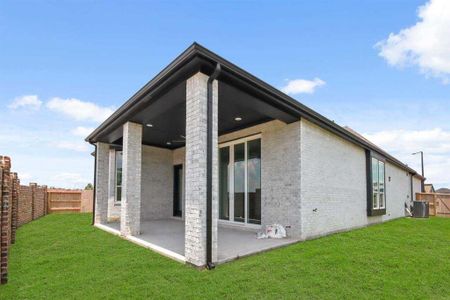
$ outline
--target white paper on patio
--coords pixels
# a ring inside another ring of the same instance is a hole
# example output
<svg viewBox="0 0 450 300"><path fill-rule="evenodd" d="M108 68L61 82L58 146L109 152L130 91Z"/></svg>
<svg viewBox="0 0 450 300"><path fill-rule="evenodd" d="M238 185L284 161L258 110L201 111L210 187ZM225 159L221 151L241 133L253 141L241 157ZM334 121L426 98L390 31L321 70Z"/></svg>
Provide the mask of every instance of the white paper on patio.
<svg viewBox="0 0 450 300"><path fill-rule="evenodd" d="M274 224L272 225L267 225L264 230L265 231L259 232L257 233L257 237L258 239L271 238L277 238L277 239L286 237L286 232L285 227L279 224Z"/></svg>

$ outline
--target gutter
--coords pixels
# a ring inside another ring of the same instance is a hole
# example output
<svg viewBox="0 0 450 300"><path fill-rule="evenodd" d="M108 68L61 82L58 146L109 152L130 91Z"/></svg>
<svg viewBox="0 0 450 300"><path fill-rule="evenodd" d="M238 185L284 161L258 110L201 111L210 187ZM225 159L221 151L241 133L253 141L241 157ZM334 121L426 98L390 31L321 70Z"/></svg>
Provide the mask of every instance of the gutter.
<svg viewBox="0 0 450 300"><path fill-rule="evenodd" d="M207 200L207 214L206 218L207 223L206 242L206 254L207 262L206 267L210 270L216 268L212 260L212 168L213 170L212 161L213 149L212 140L213 114L214 116L213 107L213 82L219 75L221 71L221 66L218 62L213 73L209 78L207 82Z"/></svg>

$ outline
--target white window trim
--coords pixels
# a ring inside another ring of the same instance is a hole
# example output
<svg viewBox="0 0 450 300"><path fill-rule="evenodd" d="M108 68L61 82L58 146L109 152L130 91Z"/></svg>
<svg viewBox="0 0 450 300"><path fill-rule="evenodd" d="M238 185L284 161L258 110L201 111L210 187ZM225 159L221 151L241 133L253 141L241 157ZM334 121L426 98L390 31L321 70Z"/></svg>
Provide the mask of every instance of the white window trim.
<svg viewBox="0 0 450 300"><path fill-rule="evenodd" d="M371 165L373 160L374 160L378 161L376 165L378 169L377 172L378 179L377 177L377 191L376 191L372 189L372 209L377 210L385 209L386 207L386 163L383 161L377 158L372 156L371 159ZM384 192L380 192L380 168L381 162L383 165L383 172L384 178L383 186ZM383 195L383 205L380 205L380 195ZM376 207L373 202L374 197L374 195L376 195ZM372 186L373 184L373 171L372 169ZM372 167L373 169L373 164Z"/></svg>
<svg viewBox="0 0 450 300"><path fill-rule="evenodd" d="M234 145L244 143L245 158L246 164L245 162L244 174L245 178L244 185L245 190L244 197L245 205L244 210L245 218L244 222L240 222L234 221L234 193L229 192L229 220L219 219L219 224L227 224L231 226L252 228L255 229L260 229L262 224L256 224L248 223L248 208L247 177L248 173L247 152L247 142L252 140L261 139L261 143L262 145L261 133L225 142L219 144L219 148L229 147L229 162L228 166L229 186L229 191L234 191L234 168L231 162L234 162L234 151L232 151ZM262 159L262 152L261 154L261 161Z"/></svg>

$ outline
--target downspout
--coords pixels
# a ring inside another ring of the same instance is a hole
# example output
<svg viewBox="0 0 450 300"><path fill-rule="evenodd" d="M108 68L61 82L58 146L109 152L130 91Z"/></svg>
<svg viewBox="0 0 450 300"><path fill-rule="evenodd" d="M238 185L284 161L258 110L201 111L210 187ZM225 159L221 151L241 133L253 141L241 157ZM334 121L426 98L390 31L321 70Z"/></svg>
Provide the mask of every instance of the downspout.
<svg viewBox="0 0 450 300"><path fill-rule="evenodd" d="M412 216L412 212L411 205L413 205L414 199L413 184L413 180L414 174L410 173L410 193L411 197L409 207L408 206L405 202L405 206L407 212L408 212L410 216Z"/></svg>
<svg viewBox="0 0 450 300"><path fill-rule="evenodd" d="M93 194L93 202L92 219L92 225L96 224L95 223L95 212L96 194L96 182L97 164L97 146L98 145L90 143L93 145L94 145L95 149L94 154L95 152L94 159L94 175Z"/></svg>
<svg viewBox="0 0 450 300"><path fill-rule="evenodd" d="M206 265L209 270L214 269L215 265L212 261L212 168L213 170L212 161L213 150L212 139L213 115L213 82L219 75L221 71L221 67L218 62L213 73L209 78L207 82L207 200L207 218L206 251L207 265Z"/></svg>

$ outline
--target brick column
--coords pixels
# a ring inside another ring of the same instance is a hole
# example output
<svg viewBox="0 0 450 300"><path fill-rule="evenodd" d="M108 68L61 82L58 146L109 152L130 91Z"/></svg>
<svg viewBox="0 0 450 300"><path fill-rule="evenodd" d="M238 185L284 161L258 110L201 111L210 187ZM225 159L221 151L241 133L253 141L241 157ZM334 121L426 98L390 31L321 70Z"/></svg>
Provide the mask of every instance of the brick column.
<svg viewBox="0 0 450 300"><path fill-rule="evenodd" d="M206 262L206 212L207 190L207 88L208 76L202 73L198 73L187 80L186 93L186 139L185 202L185 257L187 262L197 266L204 266ZM217 81L213 81L213 126L212 130L213 134L213 155L212 159L213 163L213 172L212 176L213 184L212 207L213 214L212 225L212 258L213 262L217 261L217 228L218 206L218 173L217 156L218 152L217 145L217 116L218 86Z"/></svg>
<svg viewBox="0 0 450 300"><path fill-rule="evenodd" d="M6 284L8 280L8 254L10 226L9 219L9 204L11 197L11 189L10 172L11 162L9 157L0 156L0 284Z"/></svg>
<svg viewBox="0 0 450 300"><path fill-rule="evenodd" d="M142 158L142 125L136 123L128 122L123 125L123 145L122 178L121 218L121 234L125 236L130 235L140 235L141 201L141 180Z"/></svg>
<svg viewBox="0 0 450 300"><path fill-rule="evenodd" d="M31 212L32 220L35 220L36 218L36 191L37 183L30 183L29 186L30 186L31 194Z"/></svg>
<svg viewBox="0 0 450 300"><path fill-rule="evenodd" d="M107 221L108 195L108 189L109 167L109 145L105 143L98 142L96 150L96 171L95 194L95 224L105 224Z"/></svg>
<svg viewBox="0 0 450 300"><path fill-rule="evenodd" d="M18 177L17 173L11 173L11 185L12 183L11 204L12 208L11 213L12 211L11 220L11 244L15 243L16 236L16 232L18 225L18 202L20 185L20 181Z"/></svg>

